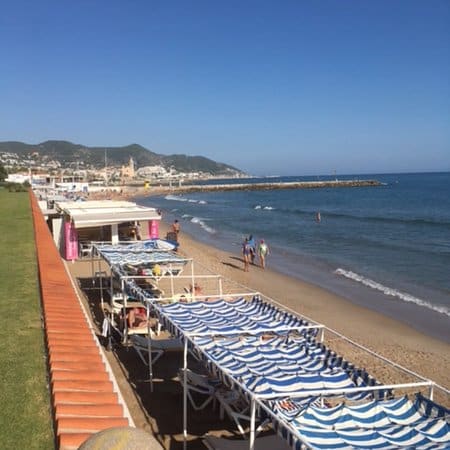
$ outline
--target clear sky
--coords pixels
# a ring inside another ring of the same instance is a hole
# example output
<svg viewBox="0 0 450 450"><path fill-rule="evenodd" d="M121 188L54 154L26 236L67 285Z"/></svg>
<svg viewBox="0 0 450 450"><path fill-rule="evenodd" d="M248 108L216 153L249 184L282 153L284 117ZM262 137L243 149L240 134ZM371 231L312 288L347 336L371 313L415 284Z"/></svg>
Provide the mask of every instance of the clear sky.
<svg viewBox="0 0 450 450"><path fill-rule="evenodd" d="M0 18L0 141L16 140L34 144L53 138L91 146L117 146L137 143L160 154L182 153L203 156L232 165L256 175L334 174L450 170L450 0L316 0L248 1L56 0L3 0Z"/></svg>

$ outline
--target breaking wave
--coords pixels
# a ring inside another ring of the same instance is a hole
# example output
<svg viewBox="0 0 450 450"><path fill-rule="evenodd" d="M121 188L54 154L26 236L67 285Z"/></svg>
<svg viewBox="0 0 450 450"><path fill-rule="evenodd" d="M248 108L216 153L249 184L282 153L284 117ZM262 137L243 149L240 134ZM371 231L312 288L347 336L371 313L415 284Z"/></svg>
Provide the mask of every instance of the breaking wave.
<svg viewBox="0 0 450 450"><path fill-rule="evenodd" d="M189 199L180 195L177 195L169 194L164 197L166 199L164 200L175 201L184 202L202 204L207 204L207 202L203 200L191 199L189 197Z"/></svg>
<svg viewBox="0 0 450 450"><path fill-rule="evenodd" d="M169 194L164 197L167 200L173 201L177 201L186 202L187 200L187 199L181 196L171 195L173 194Z"/></svg>
<svg viewBox="0 0 450 450"><path fill-rule="evenodd" d="M202 219L198 217L192 217L190 221L192 222L190 223L198 224L202 229L211 234L215 234L216 232L217 231L213 228L207 225L205 221Z"/></svg>
<svg viewBox="0 0 450 450"><path fill-rule="evenodd" d="M271 206L265 206L259 205L255 205L253 209L258 210L275 210L275 208Z"/></svg>
<svg viewBox="0 0 450 450"><path fill-rule="evenodd" d="M334 273L360 283L366 286L379 291L388 296L396 297L405 302L413 303L419 306L427 308L450 317L450 309L444 306L434 305L427 301L413 296L407 293L383 285L375 281L358 274L354 272L345 270L341 268L337 268Z"/></svg>

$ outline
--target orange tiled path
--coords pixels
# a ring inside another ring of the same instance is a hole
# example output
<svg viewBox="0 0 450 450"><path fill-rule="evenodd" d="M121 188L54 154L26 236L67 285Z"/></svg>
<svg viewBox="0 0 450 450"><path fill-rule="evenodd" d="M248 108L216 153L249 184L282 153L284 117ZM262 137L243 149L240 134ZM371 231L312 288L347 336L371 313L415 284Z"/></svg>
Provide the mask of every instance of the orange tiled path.
<svg viewBox="0 0 450 450"><path fill-rule="evenodd" d="M72 285L33 192L29 190L33 218L39 276L48 358L51 394L53 403L57 448L63 450L76 449L92 434L104 429L116 426L127 426L131 425L126 417L113 383L102 358L97 340L91 330Z"/></svg>

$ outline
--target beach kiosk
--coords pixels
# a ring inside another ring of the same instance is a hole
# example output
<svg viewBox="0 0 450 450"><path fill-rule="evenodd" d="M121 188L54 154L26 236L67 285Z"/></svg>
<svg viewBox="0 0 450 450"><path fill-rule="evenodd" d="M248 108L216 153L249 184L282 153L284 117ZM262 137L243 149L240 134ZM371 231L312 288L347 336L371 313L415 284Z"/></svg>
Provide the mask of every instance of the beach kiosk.
<svg viewBox="0 0 450 450"><path fill-rule="evenodd" d="M157 224L162 217L155 208L141 206L135 203L126 201L101 200L78 202L80 201L58 202L55 206L60 215L54 218L52 223L53 235L56 244L60 249L62 256L67 260L75 260L82 256L86 256L91 249L90 242L95 241L109 241L114 244L124 240L131 240L155 238L155 232L158 228Z"/></svg>

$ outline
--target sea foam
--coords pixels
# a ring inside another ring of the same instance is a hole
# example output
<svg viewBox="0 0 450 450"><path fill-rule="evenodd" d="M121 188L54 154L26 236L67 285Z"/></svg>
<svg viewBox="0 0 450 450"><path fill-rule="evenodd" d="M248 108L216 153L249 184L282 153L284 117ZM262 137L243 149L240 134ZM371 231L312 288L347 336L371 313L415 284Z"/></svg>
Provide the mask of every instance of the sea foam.
<svg viewBox="0 0 450 450"><path fill-rule="evenodd" d="M264 206L260 205L256 205L252 208L256 210L262 210L260 209L267 210L275 210L275 208L271 206Z"/></svg>
<svg viewBox="0 0 450 450"><path fill-rule="evenodd" d="M163 197L167 200L173 201L177 201L186 202L187 200L187 199L180 196L172 195L170 194Z"/></svg>
<svg viewBox="0 0 450 450"><path fill-rule="evenodd" d="M213 228L207 225L203 219L196 217L192 217L191 222L197 224L208 233L212 234L216 233L216 230Z"/></svg>
<svg viewBox="0 0 450 450"><path fill-rule="evenodd" d="M207 202L203 200L191 199L189 199L180 195L175 195L169 194L164 197L166 199L164 200L175 201L184 202L202 204L207 204Z"/></svg>
<svg viewBox="0 0 450 450"><path fill-rule="evenodd" d="M413 303L418 305L448 316L450 317L450 309L439 305L434 305L427 301L413 296L407 293L383 285L375 281L358 274L354 272L345 270L341 268L337 268L334 273L360 283L366 286L379 291L388 296L396 297L405 302Z"/></svg>

